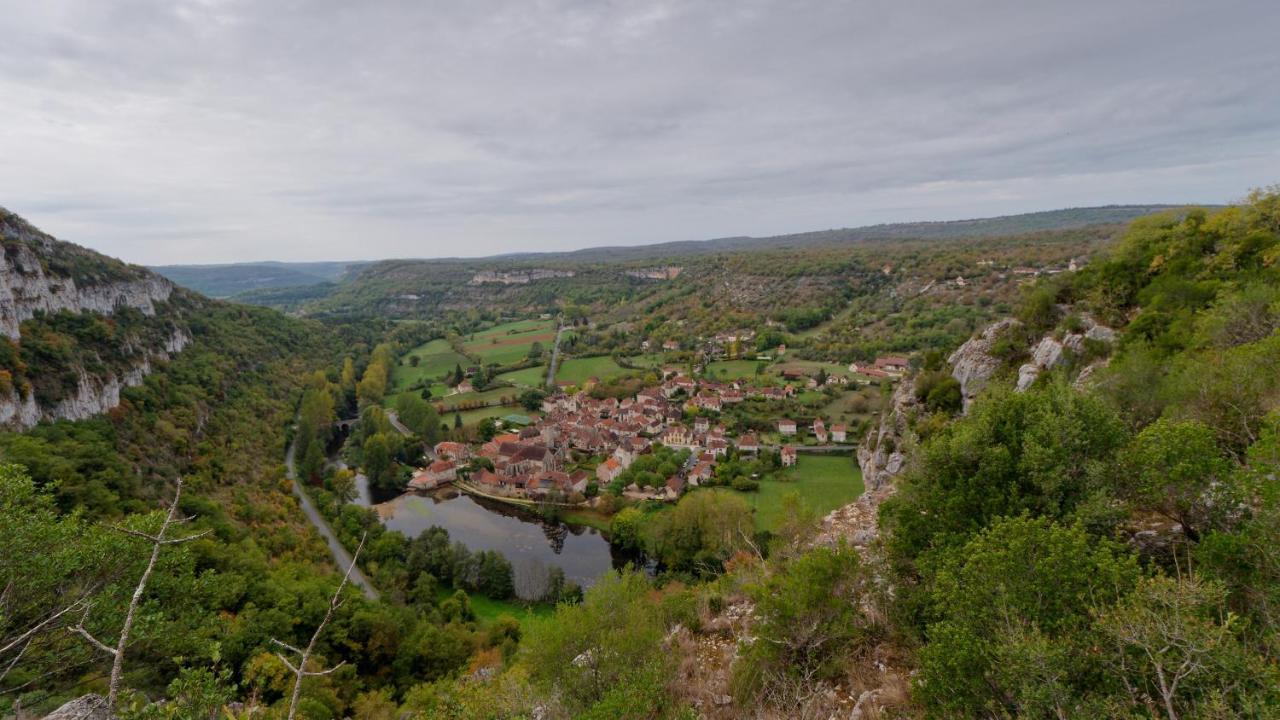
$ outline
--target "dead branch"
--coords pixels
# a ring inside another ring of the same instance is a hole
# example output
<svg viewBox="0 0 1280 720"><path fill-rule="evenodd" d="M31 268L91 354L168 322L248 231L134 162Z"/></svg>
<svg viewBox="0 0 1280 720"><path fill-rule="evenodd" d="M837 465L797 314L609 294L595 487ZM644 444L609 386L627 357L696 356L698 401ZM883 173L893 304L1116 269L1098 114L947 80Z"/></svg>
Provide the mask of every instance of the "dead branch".
<svg viewBox="0 0 1280 720"><path fill-rule="evenodd" d="M320 671L310 671L306 669L319 637L337 609L343 604L342 592L355 568L367 536L367 531L363 536L339 585L329 602L329 606L324 617L314 632L305 650L301 650L285 642L272 638L272 642L277 645L299 655L299 661L296 666L280 653L276 654L295 676L287 718L294 720L302 682L305 677L311 677L328 675L345 665L345 661L329 669Z"/></svg>

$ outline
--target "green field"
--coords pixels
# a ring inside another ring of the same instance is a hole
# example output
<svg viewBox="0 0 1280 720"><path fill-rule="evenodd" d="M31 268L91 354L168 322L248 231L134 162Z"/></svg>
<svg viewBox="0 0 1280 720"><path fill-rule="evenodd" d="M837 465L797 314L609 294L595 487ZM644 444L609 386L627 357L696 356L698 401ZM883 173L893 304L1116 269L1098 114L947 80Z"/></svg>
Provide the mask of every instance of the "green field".
<svg viewBox="0 0 1280 720"><path fill-rule="evenodd" d="M526 603L514 600L495 600L483 595L468 593L471 609L482 624L489 624L502 615L510 615L520 622L522 626L537 618L550 616L554 611L554 606L546 603ZM441 601L450 597L456 592L450 587L438 587L437 596Z"/></svg>
<svg viewBox="0 0 1280 720"><path fill-rule="evenodd" d="M748 360L729 360L713 362L707 365L706 371L707 375L717 380L750 379L756 377L756 368L764 361Z"/></svg>
<svg viewBox="0 0 1280 720"><path fill-rule="evenodd" d="M514 384L520 386L541 388L546 382L547 368L544 364L538 366L510 372L499 375L496 379Z"/></svg>
<svg viewBox="0 0 1280 720"><path fill-rule="evenodd" d="M777 480L763 480L756 492L740 493L756 510L755 518L757 529L775 530L783 520L782 499L788 493L798 493L803 503L820 518L835 509L853 502L864 490L860 470L851 455L813 455L799 454L797 466L783 471L782 476L795 478L791 481Z"/></svg>
<svg viewBox="0 0 1280 720"><path fill-rule="evenodd" d="M569 382L575 384L581 384L591 377L596 377L601 380L633 372L617 365L611 357L607 356L568 359L561 362L555 378L556 382Z"/></svg>
<svg viewBox="0 0 1280 720"><path fill-rule="evenodd" d="M491 403L500 401L505 398L514 398L520 394L520 389L512 387L502 387L480 392L472 392L462 393L440 397L433 397L432 402L443 406L447 412L461 406L472 403L481 402Z"/></svg>
<svg viewBox="0 0 1280 720"><path fill-rule="evenodd" d="M392 369L390 386L387 393L402 392L405 388L421 379L438 380L458 366L465 368L473 363L466 357L454 352L445 339L437 339L413 349L403 355L397 365ZM414 368L410 363L411 355L417 355L420 359L418 366Z"/></svg>
<svg viewBox="0 0 1280 720"><path fill-rule="evenodd" d="M832 401L824 408L820 412L829 426L836 423L843 422L852 426L864 420L872 418L874 412L882 406L884 401L877 386L863 386L856 390L848 390ZM861 438L850 438L855 442Z"/></svg>
<svg viewBox="0 0 1280 720"><path fill-rule="evenodd" d="M461 411L464 424L469 425L477 423L482 419L491 417L498 418L514 413L534 418L540 417L540 413L531 412L519 405L512 405L508 406L498 406ZM442 421L452 427L455 411L447 411L442 417Z"/></svg>
<svg viewBox="0 0 1280 720"><path fill-rule="evenodd" d="M467 336L463 346L467 353L478 357L485 363L509 364L526 358L534 341L541 343L546 353L550 352L554 344L555 326L553 321L531 320L524 320L504 324Z"/></svg>

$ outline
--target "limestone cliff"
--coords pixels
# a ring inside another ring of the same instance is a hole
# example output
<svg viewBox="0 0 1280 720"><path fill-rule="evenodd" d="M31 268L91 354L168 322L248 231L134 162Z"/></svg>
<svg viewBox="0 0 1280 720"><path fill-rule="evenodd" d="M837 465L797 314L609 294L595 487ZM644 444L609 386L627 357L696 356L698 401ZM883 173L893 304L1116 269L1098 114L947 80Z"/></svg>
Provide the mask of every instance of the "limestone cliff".
<svg viewBox="0 0 1280 720"><path fill-rule="evenodd" d="M0 264L0 331L7 339L0 339L0 426L21 430L46 420L87 418L118 406L122 389L140 384L157 362L163 362L186 347L192 339L174 302L176 289L167 279L146 270L54 238L0 207L0 242L3 246L3 260ZM24 331L35 335L24 339Z"/></svg>
<svg viewBox="0 0 1280 720"><path fill-rule="evenodd" d="M897 476L905 469L909 452L915 446L916 438L910 427L910 417L917 407L914 377L901 380L893 393L890 405L882 414L879 425L870 429L857 448L856 454L862 475L864 492L856 501L833 511L824 518L820 532L815 541L819 544L832 544L843 539L855 547L864 548L870 545L878 535L878 509L881 502L895 492Z"/></svg>
<svg viewBox="0 0 1280 720"><path fill-rule="evenodd" d="M1022 325L1017 319L1005 318L990 325L977 336L965 342L948 358L948 363L953 367L952 375L960 383L963 400L963 407L966 412L975 398L985 387L1001 366L1002 362L994 353L997 342L1009 331Z"/></svg>

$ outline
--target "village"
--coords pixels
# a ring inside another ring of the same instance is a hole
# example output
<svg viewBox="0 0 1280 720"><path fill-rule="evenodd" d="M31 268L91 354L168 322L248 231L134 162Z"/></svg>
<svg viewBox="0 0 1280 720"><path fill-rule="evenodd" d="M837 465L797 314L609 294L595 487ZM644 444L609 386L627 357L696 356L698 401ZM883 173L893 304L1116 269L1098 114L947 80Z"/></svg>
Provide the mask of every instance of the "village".
<svg viewBox="0 0 1280 720"><path fill-rule="evenodd" d="M413 472L407 489L425 493L450 484L469 493L521 504L546 503L555 505L597 507L606 489L630 501L675 502L685 491L712 481L718 464L729 458L754 459L769 455L777 468L795 467L801 449L812 452L849 452L859 439L844 422L828 424L821 415L802 423L782 412L771 420L767 443L761 431L736 426L724 412L731 406L754 400L773 408L784 408L799 390L859 383L892 382L909 371L910 358L888 355L868 364L848 366L852 376L789 370L782 373L783 384L763 386L739 380L725 382L691 377L674 367L664 368L661 382L622 399L592 397L593 377L581 388L565 387L542 400L540 417L521 427L508 427L484 443L440 442L428 453L429 463ZM639 459L663 451L668 472L655 483L619 482Z"/></svg>

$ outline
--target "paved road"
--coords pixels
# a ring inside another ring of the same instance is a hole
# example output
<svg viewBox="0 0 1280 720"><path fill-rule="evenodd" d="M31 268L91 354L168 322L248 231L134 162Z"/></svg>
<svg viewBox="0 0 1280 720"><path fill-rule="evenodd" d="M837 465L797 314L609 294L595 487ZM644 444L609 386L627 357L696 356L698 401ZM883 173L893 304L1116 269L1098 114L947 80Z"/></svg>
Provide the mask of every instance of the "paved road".
<svg viewBox="0 0 1280 720"><path fill-rule="evenodd" d="M299 499L301 509L325 540L340 571L351 566L353 557L342 545L327 522L315 507L311 500L301 487L301 483L297 480L294 461L296 445L296 437L286 453L287 474L292 483L294 495ZM372 600L379 599L379 594L359 568L354 567L350 575L350 581L361 589L366 597Z"/></svg>
<svg viewBox="0 0 1280 720"><path fill-rule="evenodd" d="M395 410L388 410L386 414L392 426L404 436L409 437L413 435L413 433L408 427L401 423Z"/></svg>
<svg viewBox="0 0 1280 720"><path fill-rule="evenodd" d="M549 365L546 388L555 390L554 379L558 364L561 338L566 328L562 323L558 328Z"/></svg>

